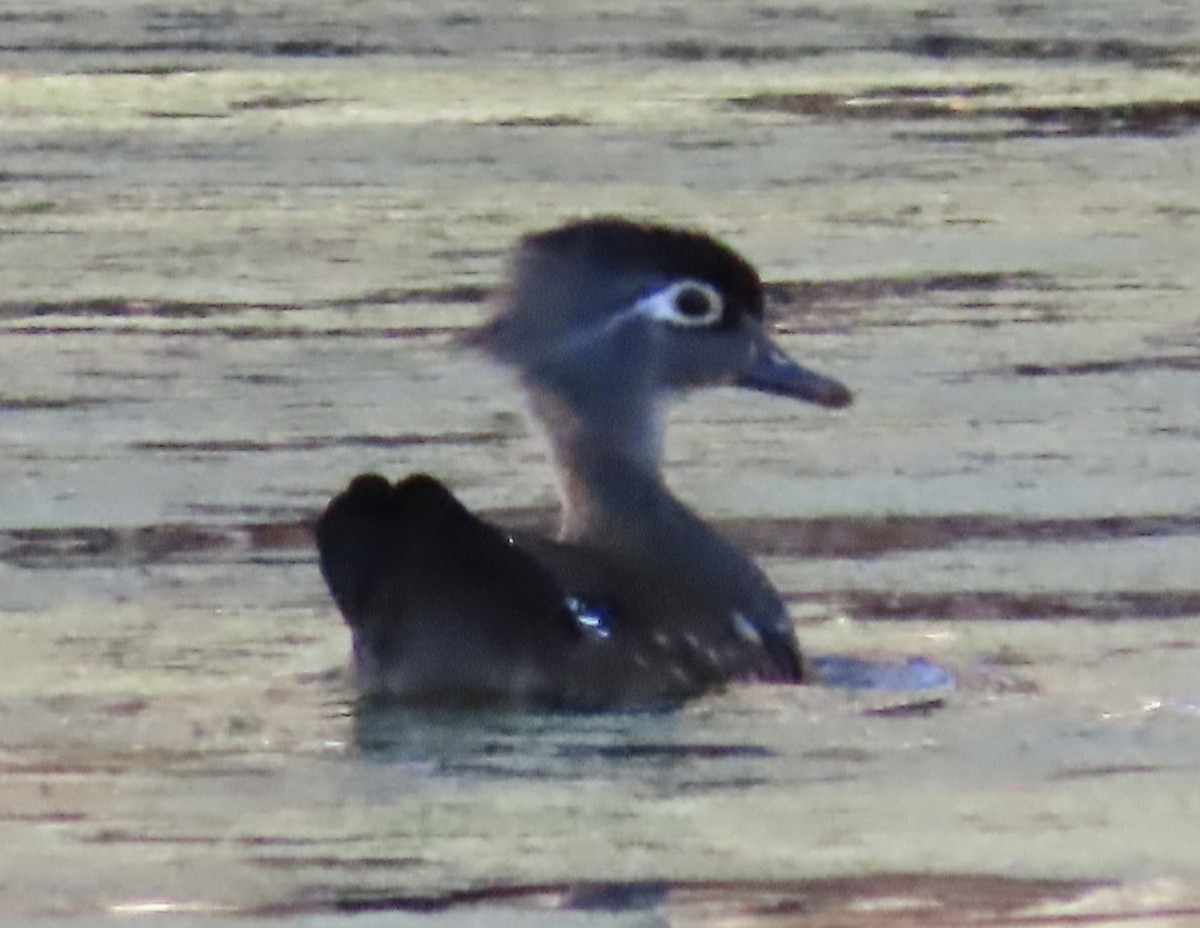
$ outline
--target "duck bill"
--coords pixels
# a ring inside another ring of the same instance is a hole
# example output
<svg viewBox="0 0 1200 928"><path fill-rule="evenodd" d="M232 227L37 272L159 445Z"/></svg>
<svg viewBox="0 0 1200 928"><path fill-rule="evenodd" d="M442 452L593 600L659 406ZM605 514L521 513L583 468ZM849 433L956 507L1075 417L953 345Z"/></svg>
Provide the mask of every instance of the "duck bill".
<svg viewBox="0 0 1200 928"><path fill-rule="evenodd" d="M765 341L757 353L751 368L740 376L736 382L738 386L766 393L789 397L831 408L839 408L849 405L853 398L851 391L839 381L814 372L798 364L773 342Z"/></svg>

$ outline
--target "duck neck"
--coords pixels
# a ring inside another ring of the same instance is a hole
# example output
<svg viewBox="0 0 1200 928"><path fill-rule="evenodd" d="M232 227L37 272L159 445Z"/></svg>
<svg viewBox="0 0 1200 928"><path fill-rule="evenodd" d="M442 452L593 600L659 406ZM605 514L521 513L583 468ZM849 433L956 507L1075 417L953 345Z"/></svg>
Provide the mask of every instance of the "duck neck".
<svg viewBox="0 0 1200 928"><path fill-rule="evenodd" d="M557 393L533 387L528 390L530 411L541 424L547 437L563 506L559 533L561 540L612 547L631 544L635 535L655 534L656 516L672 505L683 508L662 482L660 468L663 409L655 397L598 408L604 394L590 394L568 399Z"/></svg>
<svg viewBox="0 0 1200 928"><path fill-rule="evenodd" d="M625 421L619 416L603 418L553 392L531 387L529 391L531 413L545 426L556 471L563 508L559 537L562 542L590 547L651 572L659 572L696 589L704 589L761 628L790 635L790 626L784 602L765 575L738 547L719 534L669 491L660 473L661 403L626 403L621 408L642 410L642 418Z"/></svg>
<svg viewBox="0 0 1200 928"><path fill-rule="evenodd" d="M563 542L588 545L625 557L644 559L679 572L754 577L756 586L762 575L754 563L671 493L663 480L660 467L664 404L655 397L628 398L608 409L589 408L584 400L572 402L560 394L534 388L529 391L531 412L545 426L563 505L559 536Z"/></svg>

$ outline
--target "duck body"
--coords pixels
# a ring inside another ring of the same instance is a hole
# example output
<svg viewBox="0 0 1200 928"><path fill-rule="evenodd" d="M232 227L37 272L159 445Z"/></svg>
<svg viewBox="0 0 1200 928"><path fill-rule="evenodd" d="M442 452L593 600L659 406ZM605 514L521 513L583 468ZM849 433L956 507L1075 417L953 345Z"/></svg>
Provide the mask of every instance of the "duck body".
<svg viewBox="0 0 1200 928"><path fill-rule="evenodd" d="M546 430L564 506L557 539L511 534L473 515L436 478L416 474L393 484L378 475L360 475L328 505L317 524L320 567L352 635L352 673L360 693L424 705L469 706L501 704L590 709L668 706L738 680L799 682L802 662L783 600L755 564L669 492L659 470L664 406L672 393L711 384L738 385L836 407L851 401L843 385L798 366L770 341L763 328L762 288L755 270L736 253L702 233L612 219L581 221L525 238L517 248L499 312L467 342L517 370L533 415Z"/></svg>

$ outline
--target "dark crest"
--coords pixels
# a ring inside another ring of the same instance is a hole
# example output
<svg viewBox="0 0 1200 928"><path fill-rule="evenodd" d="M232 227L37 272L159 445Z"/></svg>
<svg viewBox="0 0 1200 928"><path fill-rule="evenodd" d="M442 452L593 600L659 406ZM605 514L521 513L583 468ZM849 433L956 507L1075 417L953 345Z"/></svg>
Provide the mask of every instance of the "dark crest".
<svg viewBox="0 0 1200 928"><path fill-rule="evenodd" d="M691 278L707 282L718 289L736 310L757 318L763 315L763 298L761 281L754 267L731 248L702 232L654 224L642 224L619 218L602 217L582 220L522 238L518 252L519 256L553 257L559 260L587 262L676 278Z"/></svg>

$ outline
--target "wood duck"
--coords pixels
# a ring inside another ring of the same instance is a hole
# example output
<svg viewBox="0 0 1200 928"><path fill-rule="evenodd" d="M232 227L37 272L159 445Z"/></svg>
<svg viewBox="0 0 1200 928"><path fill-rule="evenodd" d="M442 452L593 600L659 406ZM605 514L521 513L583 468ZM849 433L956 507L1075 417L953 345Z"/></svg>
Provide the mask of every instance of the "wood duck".
<svg viewBox="0 0 1200 928"><path fill-rule="evenodd" d="M526 237L516 247L497 314L465 341L516 371L533 415L547 433L563 505L558 539L515 535L473 516L437 479L417 474L393 484L375 474L359 475L324 511L316 528L321 570L352 634L352 673L360 693L438 707L489 704L589 709L669 706L736 680L800 681L801 659L784 602L753 561L671 494L659 471L666 399L704 385L734 385L838 408L852 402L844 385L801 367L770 339L765 328L763 287L754 268L735 251L700 232L607 218L579 221Z"/></svg>

